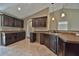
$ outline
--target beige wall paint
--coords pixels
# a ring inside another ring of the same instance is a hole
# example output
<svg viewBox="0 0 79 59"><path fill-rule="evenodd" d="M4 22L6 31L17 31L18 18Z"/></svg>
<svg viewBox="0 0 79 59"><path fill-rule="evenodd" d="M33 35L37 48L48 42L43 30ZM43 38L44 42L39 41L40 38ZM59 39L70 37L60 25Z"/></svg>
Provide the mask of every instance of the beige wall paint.
<svg viewBox="0 0 79 59"><path fill-rule="evenodd" d="M59 20L60 21L68 21L68 30L79 30L79 9L64 9L65 14L66 12L66 17L65 18L61 18L60 15L62 11L62 9L54 12L55 21L53 21L51 20L50 23L50 30L57 30ZM53 13L50 13L50 20L51 18L52 19Z"/></svg>
<svg viewBox="0 0 79 59"><path fill-rule="evenodd" d="M42 27L38 28L40 27L36 28L32 27L32 31L48 31L49 29L49 12L48 14L49 9L47 8L45 9L40 11L35 14L30 16L26 18L25 17L24 23L25 21L24 26L25 31L27 28L26 23L30 22L31 20L32 22L32 18L38 17L47 16L48 17L47 22L47 27ZM30 30L30 32L31 32L31 31Z"/></svg>
<svg viewBox="0 0 79 59"><path fill-rule="evenodd" d="M68 14L65 18L61 18L60 13L61 15L62 9L61 9L57 11L54 11L54 14L53 12L49 14L50 16L50 30L57 30L58 26L58 22L61 21L67 21L68 16L67 18ZM52 18L54 15L55 20L53 21L52 22ZM66 12L66 10L63 11Z"/></svg>
<svg viewBox="0 0 79 59"><path fill-rule="evenodd" d="M66 10L68 15L67 17L68 17L69 26L69 30L79 30L79 9L68 9Z"/></svg>
<svg viewBox="0 0 79 59"><path fill-rule="evenodd" d="M44 16L48 16L48 21L47 25L49 25L45 28L33 28L32 26L32 30L35 31L44 31L53 30L57 30L58 26L58 22L61 21L68 21L68 30L79 30L79 9L64 9L65 14L66 12L66 17L65 18L61 18L60 15L62 11L62 9L58 10L59 11L54 11L54 13L55 21L53 21L51 20L53 16L53 15L52 11L49 15L49 9L47 8L35 14L30 16L24 20L25 24L29 21L31 21L32 19L31 18ZM26 25L24 25L25 27L25 31L26 29ZM29 20L29 19L30 19L31 20Z"/></svg>

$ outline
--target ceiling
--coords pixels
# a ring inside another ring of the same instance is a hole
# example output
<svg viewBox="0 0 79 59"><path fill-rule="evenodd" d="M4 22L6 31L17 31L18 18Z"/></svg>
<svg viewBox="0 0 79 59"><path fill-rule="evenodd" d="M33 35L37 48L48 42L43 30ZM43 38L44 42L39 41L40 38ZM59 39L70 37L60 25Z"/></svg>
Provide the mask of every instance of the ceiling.
<svg viewBox="0 0 79 59"><path fill-rule="evenodd" d="M48 7L49 5L49 3L0 3L0 11L7 14L11 15L18 18L22 19L31 15L39 11ZM22 10L18 11L18 7L22 8L20 9Z"/></svg>

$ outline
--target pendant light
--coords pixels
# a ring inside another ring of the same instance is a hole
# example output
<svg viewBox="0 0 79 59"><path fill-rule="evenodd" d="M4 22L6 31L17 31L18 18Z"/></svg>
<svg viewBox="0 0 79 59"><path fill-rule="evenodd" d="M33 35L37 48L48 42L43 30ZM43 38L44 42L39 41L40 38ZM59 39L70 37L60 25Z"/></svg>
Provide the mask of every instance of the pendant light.
<svg viewBox="0 0 79 59"><path fill-rule="evenodd" d="M61 14L61 18L63 18L67 15L66 14L64 11L64 4L62 10Z"/></svg>
<svg viewBox="0 0 79 59"><path fill-rule="evenodd" d="M54 10L53 11L52 21L54 21L55 20L55 17L54 17ZM54 4L53 5L54 6ZM54 9L54 8L53 9Z"/></svg>
<svg viewBox="0 0 79 59"><path fill-rule="evenodd" d="M54 19L56 18L52 17L52 21L56 20Z"/></svg>
<svg viewBox="0 0 79 59"><path fill-rule="evenodd" d="M53 11L53 15L52 20L53 22L55 20L54 13Z"/></svg>

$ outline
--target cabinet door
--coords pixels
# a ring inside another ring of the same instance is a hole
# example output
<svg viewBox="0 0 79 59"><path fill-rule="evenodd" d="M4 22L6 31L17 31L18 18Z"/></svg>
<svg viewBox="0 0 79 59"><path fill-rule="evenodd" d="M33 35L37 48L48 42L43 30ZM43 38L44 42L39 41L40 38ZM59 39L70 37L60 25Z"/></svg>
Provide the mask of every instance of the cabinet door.
<svg viewBox="0 0 79 59"><path fill-rule="evenodd" d="M14 25L14 18L6 15L3 15L3 26L13 27Z"/></svg>
<svg viewBox="0 0 79 59"><path fill-rule="evenodd" d="M3 26L9 26L9 17L5 15L4 14L3 22Z"/></svg>
<svg viewBox="0 0 79 59"><path fill-rule="evenodd" d="M17 34L16 32L17 38L18 41L25 39L25 32L18 32Z"/></svg>
<svg viewBox="0 0 79 59"><path fill-rule="evenodd" d="M39 23L38 25L38 21L35 17L35 19L32 19L32 27L38 27Z"/></svg>
<svg viewBox="0 0 79 59"><path fill-rule="evenodd" d="M53 35L51 35L50 38L50 49L55 53L57 53L57 36Z"/></svg>
<svg viewBox="0 0 79 59"><path fill-rule="evenodd" d="M15 42L15 38L14 34L10 33L6 33L5 36L6 38L5 39L6 41L5 42L6 44L4 45L8 45L11 44Z"/></svg>
<svg viewBox="0 0 79 59"><path fill-rule="evenodd" d="M15 27L18 27L23 28L24 23L23 20L15 19Z"/></svg>
<svg viewBox="0 0 79 59"><path fill-rule="evenodd" d="M35 42L36 40L36 33L30 33L30 42Z"/></svg>
<svg viewBox="0 0 79 59"><path fill-rule="evenodd" d="M65 52L65 44L63 40L59 37L57 37L57 54L63 56L61 55L66 55L64 54Z"/></svg>
<svg viewBox="0 0 79 59"><path fill-rule="evenodd" d="M45 35L42 33L40 33L40 44L44 44L45 39Z"/></svg>
<svg viewBox="0 0 79 59"><path fill-rule="evenodd" d="M21 20L16 20L18 21L17 26L17 27L21 27Z"/></svg>
<svg viewBox="0 0 79 59"><path fill-rule="evenodd" d="M46 27L47 21L47 16L43 16L45 17L41 17L33 18L32 21L32 26L35 27Z"/></svg>
<svg viewBox="0 0 79 59"><path fill-rule="evenodd" d="M66 41L65 46L65 55L68 56L79 56L79 44L73 43L67 43Z"/></svg>
<svg viewBox="0 0 79 59"><path fill-rule="evenodd" d="M8 20L9 24L8 22L8 26L13 27L14 27L14 18L13 17L9 17Z"/></svg>
<svg viewBox="0 0 79 59"><path fill-rule="evenodd" d="M46 45L49 49L49 39L50 41L49 37L50 39L49 34L43 34L45 35L44 38L45 36L44 41L45 47Z"/></svg>
<svg viewBox="0 0 79 59"><path fill-rule="evenodd" d="M14 21L15 19L14 23L15 21L14 26L17 27L18 27L18 21L15 17Z"/></svg>
<svg viewBox="0 0 79 59"><path fill-rule="evenodd" d="M24 20L21 20L21 28L25 27L24 26Z"/></svg>
<svg viewBox="0 0 79 59"><path fill-rule="evenodd" d="M41 17L39 20L39 25L40 23L39 27L46 27L47 21L47 17Z"/></svg>

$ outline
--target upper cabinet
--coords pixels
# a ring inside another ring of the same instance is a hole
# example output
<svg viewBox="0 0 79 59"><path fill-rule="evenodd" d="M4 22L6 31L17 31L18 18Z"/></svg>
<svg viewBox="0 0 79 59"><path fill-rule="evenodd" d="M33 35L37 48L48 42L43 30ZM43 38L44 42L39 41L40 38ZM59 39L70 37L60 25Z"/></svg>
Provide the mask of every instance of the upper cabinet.
<svg viewBox="0 0 79 59"><path fill-rule="evenodd" d="M1 26L14 27L24 28L23 27L23 25L24 21L13 17L2 14L1 16L0 14L1 18Z"/></svg>
<svg viewBox="0 0 79 59"><path fill-rule="evenodd" d="M8 26L13 27L14 25L14 19L12 17L5 15L3 15L3 21L2 25L4 26Z"/></svg>
<svg viewBox="0 0 79 59"><path fill-rule="evenodd" d="M47 16L43 16L45 17L41 17L33 18L32 21L32 27L46 27L47 25Z"/></svg>
<svg viewBox="0 0 79 59"><path fill-rule="evenodd" d="M17 27L23 27L23 22L24 24L23 20L15 19L15 21L14 26Z"/></svg>

